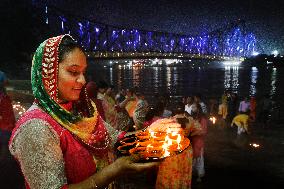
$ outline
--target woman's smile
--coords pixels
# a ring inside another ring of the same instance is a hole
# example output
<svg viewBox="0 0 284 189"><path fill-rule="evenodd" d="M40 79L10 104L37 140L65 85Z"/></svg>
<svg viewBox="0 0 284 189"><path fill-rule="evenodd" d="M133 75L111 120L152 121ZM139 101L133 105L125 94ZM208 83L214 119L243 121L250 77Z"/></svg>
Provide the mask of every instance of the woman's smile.
<svg viewBox="0 0 284 189"><path fill-rule="evenodd" d="M87 65L86 58L85 54L80 50L79 49L75 49L68 54L67 54L65 58L59 65L58 85L59 97L58 95L59 100L66 101L75 101L79 99L80 93L82 89L86 82L84 76Z"/></svg>

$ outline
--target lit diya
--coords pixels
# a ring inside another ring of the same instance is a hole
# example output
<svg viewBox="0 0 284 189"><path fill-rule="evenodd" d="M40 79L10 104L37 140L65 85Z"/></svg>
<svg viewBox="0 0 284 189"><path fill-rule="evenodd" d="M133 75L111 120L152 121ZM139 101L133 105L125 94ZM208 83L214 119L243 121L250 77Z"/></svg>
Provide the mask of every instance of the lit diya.
<svg viewBox="0 0 284 189"><path fill-rule="evenodd" d="M167 118L158 120L153 123L143 131L139 132L134 135L127 137L120 141L121 145L117 148L121 154L128 155L134 154L139 155L142 160L159 160L179 153L186 149L190 144L190 140L183 135L183 130L181 126L176 119L172 118Z"/></svg>

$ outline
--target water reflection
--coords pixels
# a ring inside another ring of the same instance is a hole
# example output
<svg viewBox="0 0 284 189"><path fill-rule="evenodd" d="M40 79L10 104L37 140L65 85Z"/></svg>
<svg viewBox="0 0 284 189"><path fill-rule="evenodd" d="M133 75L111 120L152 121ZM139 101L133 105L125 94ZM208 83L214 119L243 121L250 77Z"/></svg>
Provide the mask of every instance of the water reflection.
<svg viewBox="0 0 284 189"><path fill-rule="evenodd" d="M225 68L224 79L224 89L226 90L230 89L231 85L230 87L231 75L231 70L230 66L226 66Z"/></svg>
<svg viewBox="0 0 284 189"><path fill-rule="evenodd" d="M110 70L110 74L109 72L110 78L110 84L113 85L114 85L113 76L113 68L111 66Z"/></svg>
<svg viewBox="0 0 284 189"><path fill-rule="evenodd" d="M277 68L273 68L271 75L271 86L270 95L273 96L274 96L276 92L276 88L277 74Z"/></svg>
<svg viewBox="0 0 284 189"><path fill-rule="evenodd" d="M237 66L232 66L234 67L228 66L225 67L224 80L224 89L226 90L230 90L230 91L238 93L239 81L239 67Z"/></svg>
<svg viewBox="0 0 284 189"><path fill-rule="evenodd" d="M250 89L250 93L249 91L250 96L255 96L256 94L256 86L258 74L258 69L256 67L252 67L251 70L251 80Z"/></svg>
<svg viewBox="0 0 284 189"><path fill-rule="evenodd" d="M171 75L172 75L171 71L171 67L167 67L166 70L166 80L167 88L170 89L171 85Z"/></svg>
<svg viewBox="0 0 284 189"><path fill-rule="evenodd" d="M118 70L117 68L117 73L118 77L116 78L118 78L116 84L117 82L117 88L121 89L122 87L123 78L121 77L122 73L120 72L122 72L122 68L120 66Z"/></svg>
<svg viewBox="0 0 284 189"><path fill-rule="evenodd" d="M154 92L157 93L158 91L159 76L159 68L158 67L154 67L153 69L154 73L153 80L154 78Z"/></svg>
<svg viewBox="0 0 284 189"><path fill-rule="evenodd" d="M132 71L133 85L134 87L138 87L139 86L141 81L140 76L140 69L141 71L140 67L133 67Z"/></svg>
<svg viewBox="0 0 284 189"><path fill-rule="evenodd" d="M239 83L239 67L237 66L235 66L231 69L233 70L232 75L232 91L238 93Z"/></svg>
<svg viewBox="0 0 284 189"><path fill-rule="evenodd" d="M98 62L92 65L94 71L92 77L96 82L103 79L112 84L118 89L124 88L137 87L139 91L144 91L147 98L152 100L154 92L162 94L168 91L173 98L178 99L182 96L191 95L197 93L201 93L204 97L208 99L212 97L220 97L225 89L236 92L240 96L252 96L261 97L265 92L273 96L273 100L284 103L281 99L284 93L283 87L279 84L284 82L284 69L280 68L269 69L253 68L242 66L223 66L223 64L208 68L204 67L199 69L199 65L193 66L194 62L186 67L180 67L176 66L169 67L165 66L155 67L143 67L135 68L129 65L129 61L120 60L120 66L108 67L101 66L105 63Z"/></svg>
<svg viewBox="0 0 284 189"><path fill-rule="evenodd" d="M176 86L178 83L178 75L179 75L178 71L176 67L174 67L172 73L173 77L172 78L172 86Z"/></svg>

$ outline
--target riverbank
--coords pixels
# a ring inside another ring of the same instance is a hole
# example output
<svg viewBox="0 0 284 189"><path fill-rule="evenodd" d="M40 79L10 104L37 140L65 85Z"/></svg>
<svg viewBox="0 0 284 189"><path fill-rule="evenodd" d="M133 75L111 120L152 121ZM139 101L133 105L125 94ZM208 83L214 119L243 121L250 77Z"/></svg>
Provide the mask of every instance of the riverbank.
<svg viewBox="0 0 284 189"><path fill-rule="evenodd" d="M13 101L24 103L32 103L34 99L32 92L31 85L31 84L30 80L9 80L9 83L7 87L6 86L6 90L8 94Z"/></svg>
<svg viewBox="0 0 284 189"><path fill-rule="evenodd" d="M252 129L252 134L250 135L237 136L236 132L236 128L215 126L210 126L206 140L205 153L205 163L206 175L202 183L193 182L192 188L203 188L201 189L222 188L282 188L284 185L284 167L283 169L284 161L283 157L284 151L283 149L284 145L284 124L283 123L271 123L270 128L266 129L261 128L256 124Z"/></svg>

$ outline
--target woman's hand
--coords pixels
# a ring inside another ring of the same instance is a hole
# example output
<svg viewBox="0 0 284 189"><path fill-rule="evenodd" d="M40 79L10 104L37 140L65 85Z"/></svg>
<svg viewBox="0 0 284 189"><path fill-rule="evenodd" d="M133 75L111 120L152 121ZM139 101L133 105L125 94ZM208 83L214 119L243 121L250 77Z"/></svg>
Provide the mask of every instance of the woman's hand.
<svg viewBox="0 0 284 189"><path fill-rule="evenodd" d="M134 131L128 132L123 136L126 137L132 135L133 135L142 131L143 130L136 130Z"/></svg>
<svg viewBox="0 0 284 189"><path fill-rule="evenodd" d="M120 176L121 176L125 174L138 173L155 167L159 165L160 164L156 162L144 163L138 163L139 159L140 160L139 156L133 155L135 156L128 156L119 158L113 163L107 166L101 170L80 183L72 184L68 184L68 189L80 189L84 188L88 189L95 188L102 188L106 187L113 181Z"/></svg>
<svg viewBox="0 0 284 189"><path fill-rule="evenodd" d="M159 162L154 162L140 163L138 162L140 159L139 155L130 155L132 156L127 156L119 158L114 162L120 171L121 174L129 173L133 173L142 172L146 170L154 168L160 164Z"/></svg>

